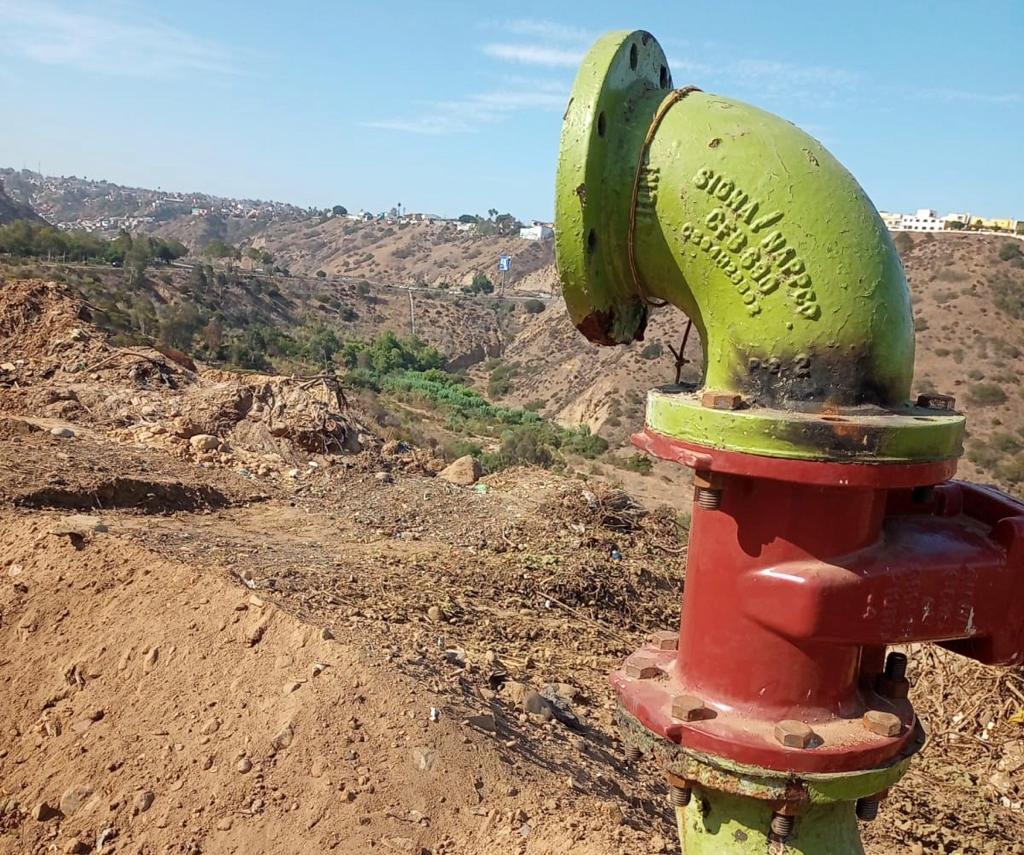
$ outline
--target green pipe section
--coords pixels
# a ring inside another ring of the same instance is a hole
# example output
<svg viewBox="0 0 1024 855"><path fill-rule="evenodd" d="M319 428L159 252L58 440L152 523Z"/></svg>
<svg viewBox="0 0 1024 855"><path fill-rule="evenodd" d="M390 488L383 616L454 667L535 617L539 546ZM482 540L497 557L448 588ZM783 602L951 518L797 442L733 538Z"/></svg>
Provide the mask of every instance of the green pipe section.
<svg viewBox="0 0 1024 855"><path fill-rule="evenodd" d="M709 789L695 788L690 802L686 807L676 808L676 817L682 852L686 855L747 855L777 852L795 855L864 855L853 802L841 802L812 806L805 812L795 817L792 832L783 842L771 835L770 830L773 813L770 803L743 796Z"/></svg>
<svg viewBox="0 0 1024 855"><path fill-rule="evenodd" d="M815 139L783 119L738 101L698 91L674 96L666 56L650 33L614 32L600 38L582 62L565 116L556 183L556 259L572 321L589 339L604 344L624 344L642 338L649 306L663 300L688 314L701 336L707 389L741 395L758 406L788 408L871 405L897 408L908 401L914 362L914 333L911 305L901 262L876 209L851 174Z"/></svg>

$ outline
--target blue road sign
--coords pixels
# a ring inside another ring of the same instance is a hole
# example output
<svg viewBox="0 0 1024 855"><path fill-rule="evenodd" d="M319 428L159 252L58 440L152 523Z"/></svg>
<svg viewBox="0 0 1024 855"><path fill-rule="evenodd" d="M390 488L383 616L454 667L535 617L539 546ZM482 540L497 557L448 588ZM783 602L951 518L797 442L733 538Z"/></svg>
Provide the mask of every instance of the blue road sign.
<svg viewBox="0 0 1024 855"><path fill-rule="evenodd" d="M512 257L507 255L503 255L499 257L498 267L499 271L509 271L511 268Z"/></svg>

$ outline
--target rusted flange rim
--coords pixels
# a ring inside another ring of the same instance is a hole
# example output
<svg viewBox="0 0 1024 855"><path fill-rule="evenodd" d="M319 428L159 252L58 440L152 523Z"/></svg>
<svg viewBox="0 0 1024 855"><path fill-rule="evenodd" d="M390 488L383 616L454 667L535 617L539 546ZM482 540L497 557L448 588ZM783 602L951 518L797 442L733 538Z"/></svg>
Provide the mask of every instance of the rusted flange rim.
<svg viewBox="0 0 1024 855"><path fill-rule="evenodd" d="M866 487L896 489L939 484L956 474L957 458L916 463L896 462L874 463L789 459L714 448L676 439L647 428L631 437L632 445L654 456L702 471L796 483L843 487Z"/></svg>

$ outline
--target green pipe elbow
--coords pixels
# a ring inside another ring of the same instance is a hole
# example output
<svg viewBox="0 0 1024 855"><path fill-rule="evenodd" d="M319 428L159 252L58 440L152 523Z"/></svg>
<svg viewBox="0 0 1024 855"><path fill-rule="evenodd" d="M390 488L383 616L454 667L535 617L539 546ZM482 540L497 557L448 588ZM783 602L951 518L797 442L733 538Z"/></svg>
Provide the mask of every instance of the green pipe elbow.
<svg viewBox="0 0 1024 855"><path fill-rule="evenodd" d="M663 50L649 33L615 32L598 39L580 67L564 119L556 185L556 259L570 317L587 338L603 344L624 344L642 338L650 305L666 302L686 312L698 330L704 351L706 389L741 395L756 406L810 411L854 406L903 407L909 399L914 360L914 326L903 266L875 207L850 173L815 139L783 119L744 103L699 91L676 94Z"/></svg>

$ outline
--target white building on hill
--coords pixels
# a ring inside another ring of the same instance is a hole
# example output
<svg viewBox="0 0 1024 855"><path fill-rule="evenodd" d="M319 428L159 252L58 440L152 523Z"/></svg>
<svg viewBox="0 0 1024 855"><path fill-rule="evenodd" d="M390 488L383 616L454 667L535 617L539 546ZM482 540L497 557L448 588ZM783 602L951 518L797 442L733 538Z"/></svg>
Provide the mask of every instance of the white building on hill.
<svg viewBox="0 0 1024 855"><path fill-rule="evenodd" d="M541 241L553 239L554 232L552 227L543 223L535 222L532 226L520 228L519 237L526 240Z"/></svg>
<svg viewBox="0 0 1024 855"><path fill-rule="evenodd" d="M894 227L902 230L917 231L940 231L944 229L945 225L945 220L938 218L935 210L927 209L919 209L913 214L906 214L902 215L899 226Z"/></svg>

